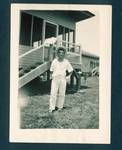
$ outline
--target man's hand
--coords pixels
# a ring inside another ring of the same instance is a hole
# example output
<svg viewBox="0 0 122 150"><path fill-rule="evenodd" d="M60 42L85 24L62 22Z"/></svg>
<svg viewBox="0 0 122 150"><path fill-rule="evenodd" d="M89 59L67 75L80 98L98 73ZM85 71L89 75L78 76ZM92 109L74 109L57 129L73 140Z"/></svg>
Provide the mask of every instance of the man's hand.
<svg viewBox="0 0 122 150"><path fill-rule="evenodd" d="M52 77L53 71L50 71L50 79L54 78Z"/></svg>
<svg viewBox="0 0 122 150"><path fill-rule="evenodd" d="M66 77L71 75L73 71L69 72L66 70Z"/></svg>

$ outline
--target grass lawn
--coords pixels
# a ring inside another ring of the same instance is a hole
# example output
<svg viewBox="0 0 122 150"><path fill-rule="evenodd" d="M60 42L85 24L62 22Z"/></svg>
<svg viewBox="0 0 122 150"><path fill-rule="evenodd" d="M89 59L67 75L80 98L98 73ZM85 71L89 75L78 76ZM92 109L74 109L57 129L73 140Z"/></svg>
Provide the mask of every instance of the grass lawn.
<svg viewBox="0 0 122 150"><path fill-rule="evenodd" d="M90 77L87 79L86 88L85 86L81 86L81 90L77 91L79 92L74 92L68 91L66 94L64 108L62 111L56 111L51 114L48 112L49 104L49 95L50 83L48 86L46 83L43 85L36 80L22 88L19 92L19 100L21 108L20 110L21 112L21 128L25 129L28 128L32 129L35 128L56 128L77 129L94 129L99 128L99 78L97 77Z"/></svg>

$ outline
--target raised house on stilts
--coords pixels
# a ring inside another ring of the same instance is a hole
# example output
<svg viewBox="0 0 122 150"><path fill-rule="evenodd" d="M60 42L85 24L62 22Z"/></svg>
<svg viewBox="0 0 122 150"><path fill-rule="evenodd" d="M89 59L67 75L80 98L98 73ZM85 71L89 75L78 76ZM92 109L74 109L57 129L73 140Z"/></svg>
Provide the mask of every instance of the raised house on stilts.
<svg viewBox="0 0 122 150"><path fill-rule="evenodd" d="M94 16L94 14L88 11L56 11L50 10L52 11L28 10L23 10L20 14L20 29L19 50L19 88L20 88L34 79L39 76L44 77L48 77L45 79L49 80L49 70L51 62L54 58L56 54L56 47L58 46L62 46L66 47L67 53L66 57L68 58L74 69L74 72L71 78L71 82L73 82L73 77L75 76L78 83L78 77L79 79L78 73L82 68L81 63L82 65L82 50L80 45L77 45L75 38L76 30L76 23L79 21L90 18Z"/></svg>

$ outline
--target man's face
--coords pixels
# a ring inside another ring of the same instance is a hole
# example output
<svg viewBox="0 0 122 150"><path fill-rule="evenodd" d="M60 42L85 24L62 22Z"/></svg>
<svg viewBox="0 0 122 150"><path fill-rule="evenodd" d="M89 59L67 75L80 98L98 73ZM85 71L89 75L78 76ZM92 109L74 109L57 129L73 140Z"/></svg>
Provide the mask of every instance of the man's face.
<svg viewBox="0 0 122 150"><path fill-rule="evenodd" d="M57 55L58 55L59 60L63 60L65 56L65 52L63 50L59 50Z"/></svg>

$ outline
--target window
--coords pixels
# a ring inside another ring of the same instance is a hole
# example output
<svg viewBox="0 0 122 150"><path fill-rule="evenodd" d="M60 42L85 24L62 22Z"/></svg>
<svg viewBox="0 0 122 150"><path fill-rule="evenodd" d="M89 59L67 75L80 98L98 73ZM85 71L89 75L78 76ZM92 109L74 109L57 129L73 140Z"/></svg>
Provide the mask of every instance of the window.
<svg viewBox="0 0 122 150"><path fill-rule="evenodd" d="M75 42L74 39L74 31L70 29L69 32L69 41L70 43L74 43Z"/></svg>
<svg viewBox="0 0 122 150"><path fill-rule="evenodd" d="M58 43L59 45L63 45L63 46L67 47L68 51L70 49L73 49L73 44L71 43L74 43L74 30L64 27L60 25L59 26L58 39Z"/></svg>
<svg viewBox="0 0 122 150"><path fill-rule="evenodd" d="M23 12L21 14L21 19L20 34L20 39L19 43L22 45L30 46L31 38L31 28L32 20L32 16Z"/></svg>
<svg viewBox="0 0 122 150"><path fill-rule="evenodd" d="M60 26L59 27L58 40L60 41L65 40L64 37L64 27Z"/></svg>
<svg viewBox="0 0 122 150"><path fill-rule="evenodd" d="M20 45L33 46L33 47L38 46L42 44L42 33L43 19L36 17L33 16L29 14L22 12L21 15L21 19L20 34L20 42L19 40Z"/></svg>
<svg viewBox="0 0 122 150"><path fill-rule="evenodd" d="M53 24L46 22L45 36L45 40L46 39L53 37L56 37L56 33L57 29L56 31L57 27L56 29L57 26Z"/></svg>
<svg viewBox="0 0 122 150"><path fill-rule="evenodd" d="M24 12L21 12L21 18L20 35L20 45L30 46L37 47L42 44L43 44L44 40L51 39L49 38L56 37L57 39L57 34L58 34L58 45L62 45L66 47L68 51L74 51L75 48L73 44L75 41L74 30L70 29L60 25L58 26L52 23L48 22L44 22L44 20L38 17L34 16L31 15ZM45 31L41 30L43 29L43 25L45 25L44 29ZM58 29L58 33L57 33L57 29Z"/></svg>
<svg viewBox="0 0 122 150"><path fill-rule="evenodd" d="M93 68L93 61L90 61L90 68Z"/></svg>
<svg viewBox="0 0 122 150"><path fill-rule="evenodd" d="M42 32L43 20L41 18L35 17L33 19L33 29L32 40L33 46L36 45L38 46L42 44Z"/></svg>
<svg viewBox="0 0 122 150"><path fill-rule="evenodd" d="M98 67L99 66L99 62L96 62L96 66Z"/></svg>

